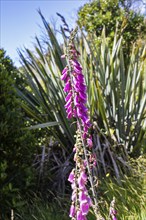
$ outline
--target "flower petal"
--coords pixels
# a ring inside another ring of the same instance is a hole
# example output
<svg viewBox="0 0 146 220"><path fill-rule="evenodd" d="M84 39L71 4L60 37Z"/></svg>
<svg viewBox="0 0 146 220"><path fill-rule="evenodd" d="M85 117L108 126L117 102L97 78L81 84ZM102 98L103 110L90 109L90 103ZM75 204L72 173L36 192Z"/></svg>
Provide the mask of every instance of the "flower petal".
<svg viewBox="0 0 146 220"><path fill-rule="evenodd" d="M75 215L75 207L76 206L72 205L71 204L69 217L74 217Z"/></svg>

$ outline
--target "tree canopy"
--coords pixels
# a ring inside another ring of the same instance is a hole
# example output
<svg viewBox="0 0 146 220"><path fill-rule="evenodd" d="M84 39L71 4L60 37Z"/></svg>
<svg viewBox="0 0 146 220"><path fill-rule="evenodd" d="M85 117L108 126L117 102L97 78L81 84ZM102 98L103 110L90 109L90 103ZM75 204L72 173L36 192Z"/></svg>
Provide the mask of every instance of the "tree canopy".
<svg viewBox="0 0 146 220"><path fill-rule="evenodd" d="M136 41L138 39L143 37L146 32L146 26L144 22L144 17L138 13L130 9L131 4L130 2L132 1L110 0L96 0L86 4L83 7L79 9L78 14L78 22L79 26L85 30L88 34L89 35L94 34L98 37L96 40L97 43L101 41L101 37L100 39L102 28L105 27L106 32L106 36L108 37L110 42L113 42L114 34L116 30L116 25L118 28L118 34L119 36L123 36L123 42L125 49L126 53L129 52L132 43Z"/></svg>

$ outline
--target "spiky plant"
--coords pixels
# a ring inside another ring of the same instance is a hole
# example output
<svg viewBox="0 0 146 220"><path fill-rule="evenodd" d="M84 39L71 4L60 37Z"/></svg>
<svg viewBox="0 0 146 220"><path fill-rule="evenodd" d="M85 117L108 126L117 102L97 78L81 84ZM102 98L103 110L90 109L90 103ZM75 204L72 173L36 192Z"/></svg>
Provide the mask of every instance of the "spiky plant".
<svg viewBox="0 0 146 220"><path fill-rule="evenodd" d="M145 64L144 54L145 48L134 48L129 59L127 66L125 66L125 59L123 55L121 44L122 39L116 40L116 33L112 51L109 46L103 31L102 38L102 42L99 48L95 48L92 44L92 39L88 39L82 34L76 38L77 47L81 55L80 61L82 65L88 89L88 104L90 109L93 126L92 132L94 141L94 150L96 154L97 165L97 175L101 176L110 172L119 179L121 174L129 172L130 168L128 163L129 155L141 154L142 148L140 146L144 136L145 107L146 99L144 79ZM66 39L62 28L62 34L64 38L64 43L60 44L50 26L41 13L40 14L44 25L48 35L48 39L44 42L47 47L47 54L43 50L43 46L37 37L36 39L35 54L26 48L27 59L22 52L19 52L23 65L23 75L27 79L28 85L23 92L18 90L19 95L24 99L22 106L37 125L31 128L46 128L49 136L53 136L53 140L57 141L59 148L63 149L64 161L69 159L71 154L71 148L74 144L74 124L67 120L64 108L65 100L64 102L65 95L63 89L63 84L60 80L61 72L66 65L65 61L60 58L63 53L63 48L66 43Z"/></svg>

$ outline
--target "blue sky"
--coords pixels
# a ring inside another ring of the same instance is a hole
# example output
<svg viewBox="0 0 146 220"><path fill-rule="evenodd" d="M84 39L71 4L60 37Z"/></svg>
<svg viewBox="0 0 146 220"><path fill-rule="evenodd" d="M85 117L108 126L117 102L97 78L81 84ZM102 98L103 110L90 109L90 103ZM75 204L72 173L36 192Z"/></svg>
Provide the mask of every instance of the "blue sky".
<svg viewBox="0 0 146 220"><path fill-rule="evenodd" d="M41 35L41 31L40 26L43 26L39 15L38 14L37 10L40 8L43 14L47 21L54 21L58 27L60 23L60 19L56 14L56 11L63 15L70 24L74 26L76 15L78 8L88 2L90 0L1 0L0 3L1 16L0 23L1 21L0 28L1 28L0 33L0 46L4 48L9 56L13 59L15 65L19 66L19 57L17 53L17 49L25 47L33 48L32 43L34 40L35 35Z"/></svg>

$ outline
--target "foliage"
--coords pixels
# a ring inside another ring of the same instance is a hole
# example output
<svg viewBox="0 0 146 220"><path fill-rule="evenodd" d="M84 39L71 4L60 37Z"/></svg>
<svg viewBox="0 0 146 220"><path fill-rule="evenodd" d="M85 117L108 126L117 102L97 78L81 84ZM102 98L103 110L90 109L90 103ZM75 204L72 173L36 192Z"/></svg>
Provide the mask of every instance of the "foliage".
<svg viewBox="0 0 146 220"><path fill-rule="evenodd" d="M66 214L65 210L61 209L61 208L57 201L54 200L53 204L52 202L51 204L46 202L42 199L41 199L35 195L33 196L35 197L30 200L32 201L23 200L21 197L22 201L25 201L25 205L21 210L19 209L18 211L14 212L14 216L16 220L53 220L58 220L58 219L62 220L66 220L68 219L68 215Z"/></svg>
<svg viewBox="0 0 146 220"><path fill-rule="evenodd" d="M145 111L146 97L145 93L146 89L145 80L145 72L146 64L144 56L146 48L144 47L139 48L134 45L133 49L130 55L129 64L125 67L125 60L122 49L121 44L121 37L117 42L116 35L115 36L114 45L111 51L103 31L102 38L101 48L96 50L90 50L90 56L85 60L84 56L85 72L87 76L87 85L89 82L89 102L91 106L91 112L97 120L98 127L106 129L106 132L112 137L116 139L119 144L123 143L128 153L133 153L136 151L137 157L140 153L136 146L139 141L140 144L143 139L145 127ZM91 71L88 71L86 63L87 61L92 67ZM100 117L102 117L102 121L100 124Z"/></svg>
<svg viewBox="0 0 146 220"><path fill-rule="evenodd" d="M136 217L140 216L144 210L145 204L145 194L141 180L135 177L127 178L125 175L125 178L121 180L121 186L117 185L116 182L112 179L108 178L104 179L101 186L102 190L103 196L101 196L101 204L102 212L105 216L105 210L108 210L108 205L114 196L116 199L116 207L118 211L118 216L117 214L118 219L131 219L129 218L137 219L133 217L135 216L136 214ZM108 216L108 211L106 215ZM106 201L105 203L104 205L104 201Z"/></svg>
<svg viewBox="0 0 146 220"><path fill-rule="evenodd" d="M98 189L98 193L100 197L100 202L99 202L102 212L106 219L108 219L109 215L108 211L110 202L115 195L116 201L116 208L118 212L118 219L123 220L145 220L145 216L146 212L145 210L146 196L146 178L145 174L146 158L145 156L143 156L134 161L133 167L134 171L133 176L129 177L125 176L121 181L121 184L119 185L116 180L108 176L99 181ZM68 197L64 198L59 204L59 200L55 199L53 203L49 204L39 198L35 194L29 203L26 199L21 198L21 199L25 205L19 210L14 212L14 216L16 220L18 219L29 220L38 220L63 219L61 220L69 219L68 215L69 203L70 198ZM88 220L96 220L91 211Z"/></svg>
<svg viewBox="0 0 146 220"><path fill-rule="evenodd" d="M25 201L21 201L20 196L27 190L31 189L35 190L36 182L34 187L35 170L31 167L34 151L35 143L34 138L26 127L26 122L20 106L20 103L29 118L30 129L45 129L44 144L39 150L34 163L34 168L39 171L39 183L43 190L43 196L49 199L48 195L52 194L52 197L57 194L61 196L69 190L66 180L69 172L72 166L72 148L74 144L74 134L75 128L74 124L66 119L63 85L60 79L61 73L66 64L60 57L64 53L63 48L66 43L65 33L62 28L62 35L64 38L64 44L60 45L53 31L48 23L41 14L42 20L48 34L48 37L42 45L37 37L36 39L35 54L26 48L27 59L20 51L20 56L23 64L22 73L24 80L23 87L18 85L17 92L23 101L20 102L16 95L16 91L14 85L16 85L17 75L10 59L1 50L1 69L0 82L1 92L0 97L1 101L0 110L3 119L0 124L2 144L0 151L1 194L0 198L1 210L14 208L14 213L16 213L18 219L50 219L61 218L58 213L54 216L50 207L41 205L35 201L30 204ZM86 38L82 32L76 39L76 45L81 55L80 61L82 65L85 76L88 89L88 105L90 109L93 125L92 134L94 141L94 152L96 153L97 165L96 173L102 182L99 194L107 203L101 202L101 207L110 208L106 205L111 201L113 195L118 198L117 203L119 215L127 214L127 209L123 207L123 203L130 210L129 213L133 219L137 218L137 213L142 216L144 212L143 203L143 188L139 177L121 179L121 186L117 186L117 179L125 173L129 173L130 169L129 162L132 163L129 156L133 157L137 157L145 151L145 141L144 137L145 131L145 105L146 101L145 90L145 49L143 46L139 47L135 45L131 53L128 65L125 65L125 58L122 47L122 38L118 39L115 33L112 50L103 30L102 39L97 48L93 47L94 43L92 36ZM18 213L15 209L23 205L31 208ZM44 43L47 47L47 53L43 51ZM113 176L117 178L114 183ZM139 203L141 206L141 214L140 212ZM1 219L6 219L2 215ZM32 203L37 204L33 207ZM33 213L32 217L29 213Z"/></svg>
<svg viewBox="0 0 146 220"><path fill-rule="evenodd" d="M101 43L101 33L104 26L105 26L106 32L106 36L108 37L110 44L112 44L117 24L118 26L118 34L119 36L123 36L123 42L125 55L129 55L130 51L131 45L134 42L138 39L145 36L146 31L146 27L145 25L143 16L131 10L127 10L127 7L121 8L120 6L120 2L123 6L123 1L115 0L96 0L91 2L84 5L78 12L78 20L77 22L82 29L83 27L85 31L86 30L88 35L96 34L97 38L93 41L98 45L100 41Z"/></svg>
<svg viewBox="0 0 146 220"><path fill-rule="evenodd" d="M84 35L78 36L76 40L77 47L81 55L80 61L82 65L85 76L88 89L88 104L90 109L93 126L92 132L94 140L95 152L97 156L98 165L97 170L98 175L101 176L110 172L119 179L122 173L129 173L130 168L128 162L129 155L137 156L141 154L143 150L142 145L144 138L145 128L144 124L145 120L145 115L144 108L146 100L145 94L144 73L145 65L144 67L145 59L144 54L145 48L141 47L134 47L130 57L129 63L126 67L121 44L122 39L117 40L117 34L115 37L112 50L111 50L103 30L102 41L99 47L95 49L91 44L92 37L89 42ZM65 165L65 160L71 165L68 160L72 156L71 152L74 142L74 125L69 122L66 118L66 114L64 108L64 96L63 85L60 80L61 72L66 64L59 58L63 52L63 45L60 46L53 32L48 23L41 14L43 22L49 37L49 41L45 40L48 50L47 54L45 54L38 38L36 38L37 43L35 56L29 49L26 49L27 59L20 51L20 56L23 62L25 71L23 76L26 77L29 87L25 89L25 94L19 91L19 94L25 101L22 107L26 110L29 115L39 123L38 127L46 126L47 134L52 136L53 140L58 141L59 147L64 150L64 155L66 155L63 160ZM66 39L64 36L64 45L66 45ZM65 36L63 31L61 35ZM52 123L56 123L55 127Z"/></svg>
<svg viewBox="0 0 146 220"><path fill-rule="evenodd" d="M4 51L2 48L0 51L0 113L1 117L0 126L0 140L1 144L0 153L0 200L1 218L4 219L6 218L6 213L10 213L10 209L19 206L19 192L23 193L30 188L34 186L35 173L32 167L31 167L33 159L33 154L35 151L36 146L34 138L30 131L26 131L22 128L26 127L25 123L24 116L20 107L20 101L17 97L16 91L14 87L17 78L17 71L9 57L6 56Z"/></svg>
<svg viewBox="0 0 146 220"><path fill-rule="evenodd" d="M118 213L118 219L122 219L124 220L129 219L144 220L146 212L145 208L146 198L146 186L145 188L146 176L145 168L146 162L146 155L142 157L140 157L136 160L135 161L132 167L133 169L133 175L130 177L125 176L121 181L120 185L117 184L116 180L114 180L109 176L108 176L99 183L100 192L101 200L101 207L103 214L105 214L105 210L108 210L108 205L114 195L115 199L116 197L116 205ZM107 211L107 215L108 217L108 213Z"/></svg>
<svg viewBox="0 0 146 220"><path fill-rule="evenodd" d="M53 32L41 14L45 26L47 30L50 40L44 39L47 43L48 49L47 56L45 54L38 38L35 39L37 43L35 47L36 51L36 56L30 50L26 49L28 59L25 59L24 55L20 51L20 56L22 60L23 64L23 69L22 76L27 80L27 86L22 89L18 89L17 91L20 96L25 102L20 103L29 116L31 125L30 129L39 129L43 128L46 132L48 137L43 145L41 154L36 161L36 169L40 168L41 178L41 187L45 197L48 193L48 189L54 193L59 193L63 194L65 192L66 180L69 172L72 166L71 162L69 161L72 156L72 148L74 144L74 137L75 125L68 121L66 117L66 113L64 108L65 100L64 102L65 95L63 91L63 83L60 82L61 72L65 64L61 57L63 50L59 44ZM41 174L41 169L43 171Z"/></svg>
<svg viewBox="0 0 146 220"><path fill-rule="evenodd" d="M145 135L145 119L146 115L145 109L146 99L145 90L146 92L145 77L145 71L146 65L144 56L145 52L145 48L134 47L130 57L128 66L125 63L125 58L123 54L121 43L122 38L117 41L116 34L114 41L112 50L111 51L103 30L101 47L96 49L84 39L81 44L84 45L84 41L86 42L85 46L85 50L82 50L82 57L84 72L86 76L86 80L88 87L88 93L91 116L94 122L93 131L95 142L97 158L99 162L99 167L100 173L103 166L104 168L103 172L107 174L109 167L113 167L113 168L117 178L121 172L125 172L128 167L128 155L133 156L139 156L143 151Z"/></svg>

